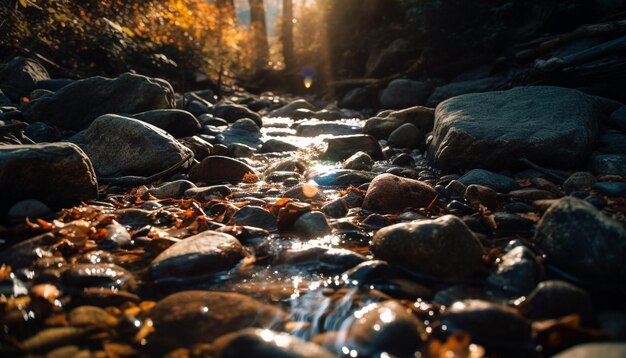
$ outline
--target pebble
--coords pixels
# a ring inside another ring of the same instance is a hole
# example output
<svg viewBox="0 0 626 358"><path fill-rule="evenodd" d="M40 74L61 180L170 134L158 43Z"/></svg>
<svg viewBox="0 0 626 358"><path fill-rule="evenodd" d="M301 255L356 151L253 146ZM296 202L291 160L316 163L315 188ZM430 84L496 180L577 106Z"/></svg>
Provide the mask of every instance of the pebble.
<svg viewBox="0 0 626 358"><path fill-rule="evenodd" d="M345 216L348 212L348 205L345 199L341 198L338 198L326 204L322 207L322 211L330 218L341 218Z"/></svg>
<svg viewBox="0 0 626 358"><path fill-rule="evenodd" d="M243 162L242 161L222 156L209 156L193 167L189 173L189 180L196 183L201 182L208 183L231 182L241 182L248 173L256 175L255 170Z"/></svg>
<svg viewBox="0 0 626 358"><path fill-rule="evenodd" d="M422 208L428 206L438 195L437 191L429 185L416 180L404 178L390 174L383 174L378 176L371 182L367 191L362 205L362 209L372 211L401 211L409 207L416 208Z"/></svg>
<svg viewBox="0 0 626 358"><path fill-rule="evenodd" d="M474 184L470 184L466 189L464 193L464 197L471 206L477 207L482 205L491 210L495 210L498 206L498 196L496 191L486 186Z"/></svg>
<svg viewBox="0 0 626 358"><path fill-rule="evenodd" d="M185 180L176 180L178 181L169 182L155 188L148 190L148 193L158 199L177 198L183 197L188 189L196 188L195 184L189 181Z"/></svg>
<svg viewBox="0 0 626 358"><path fill-rule="evenodd" d="M149 270L150 275L154 280L185 277L214 273L231 269L243 259L245 254L242 246L236 238L230 235L213 231L205 231L196 235L184 239L172 245L156 257L150 265Z"/></svg>
<svg viewBox="0 0 626 358"><path fill-rule="evenodd" d="M398 148L406 148L411 149L418 148L420 144L422 138L422 134L416 126L410 123L405 123L396 129L389 135L388 140L389 145Z"/></svg>
<svg viewBox="0 0 626 358"><path fill-rule="evenodd" d="M362 151L359 151L354 154L344 161L343 165L342 165L344 169L370 171L374 165L374 161L370 155Z"/></svg>
<svg viewBox="0 0 626 358"><path fill-rule="evenodd" d="M510 177L482 169L472 169L462 176L458 181L468 186L474 184L482 185L490 188L498 192L507 193L511 191L519 189L519 185Z"/></svg>
<svg viewBox="0 0 626 358"><path fill-rule="evenodd" d="M314 211L302 214L294 223L293 226L294 231L299 235L305 238L316 238L321 237L327 235L331 233L331 229L325 215L321 212Z"/></svg>
<svg viewBox="0 0 626 358"><path fill-rule="evenodd" d="M575 172L567 178L563 184L563 189L565 193L569 194L575 191L589 191L597 181L596 177L592 173L588 172Z"/></svg>
<svg viewBox="0 0 626 358"><path fill-rule="evenodd" d="M52 213L51 209L45 204L38 200L23 200L18 202L11 207L8 212L8 216L13 219L20 220L27 218L42 218Z"/></svg>
<svg viewBox="0 0 626 358"><path fill-rule="evenodd" d="M260 153L287 152L299 150L299 147L295 145L285 141L278 139L272 138L264 142L259 150Z"/></svg>
<svg viewBox="0 0 626 358"><path fill-rule="evenodd" d="M355 135L335 136L324 140L328 145L326 152L323 155L321 159L335 161L342 161L361 151L366 153L374 159L382 159L382 148L376 139L372 136L360 134Z"/></svg>
<svg viewBox="0 0 626 358"><path fill-rule="evenodd" d="M232 221L234 224L242 226L251 226L261 228L269 231L273 231L277 230L277 224L276 219L273 214L259 206L247 205L242 208L233 216Z"/></svg>
<svg viewBox="0 0 626 358"><path fill-rule="evenodd" d="M537 258L531 250L523 246L517 246L509 251L501 257L496 270L487 277L487 282L497 288L512 292L521 295L528 295L537 285L543 276L543 267Z"/></svg>
<svg viewBox="0 0 626 358"><path fill-rule="evenodd" d="M135 279L131 273L123 268L113 264L104 263L100 264L81 263L73 265L63 273L63 280L69 285L83 288L90 287L97 287L118 288L123 289L136 287Z"/></svg>
<svg viewBox="0 0 626 358"><path fill-rule="evenodd" d="M617 197L626 195L626 183L622 182L597 182L591 187L595 190L597 190L606 195L610 197Z"/></svg>

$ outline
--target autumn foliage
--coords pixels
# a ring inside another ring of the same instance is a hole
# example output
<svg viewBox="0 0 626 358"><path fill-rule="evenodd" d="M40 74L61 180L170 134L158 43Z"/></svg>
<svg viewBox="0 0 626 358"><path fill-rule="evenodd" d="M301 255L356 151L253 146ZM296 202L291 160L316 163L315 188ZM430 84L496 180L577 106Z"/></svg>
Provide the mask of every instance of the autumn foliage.
<svg viewBox="0 0 626 358"><path fill-rule="evenodd" d="M76 77L87 74L113 75L132 70L142 73L164 77L179 85L187 79L197 81L198 77L214 77L222 64L228 69L237 70L246 66L246 61L239 58L247 33L238 27L234 18L213 4L202 0L114 0L92 1L66 0L0 0L0 29L4 35L0 39L0 62L18 54L38 55L50 61L52 71L61 76Z"/></svg>

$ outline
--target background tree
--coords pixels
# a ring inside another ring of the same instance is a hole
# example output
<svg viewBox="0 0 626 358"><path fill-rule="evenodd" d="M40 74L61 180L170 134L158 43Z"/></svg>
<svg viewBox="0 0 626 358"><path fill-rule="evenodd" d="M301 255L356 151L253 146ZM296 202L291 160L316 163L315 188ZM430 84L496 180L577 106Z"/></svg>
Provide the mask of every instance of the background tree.
<svg viewBox="0 0 626 358"><path fill-rule="evenodd" d="M295 59L294 56L293 29L293 5L292 0L283 0L282 27L282 43L283 57L286 71L289 72L293 71Z"/></svg>
<svg viewBox="0 0 626 358"><path fill-rule="evenodd" d="M252 34L252 45L254 48L255 58L254 62L256 70L263 69L268 67L269 55L269 44L267 32L267 27L265 19L265 6L263 0L249 0L250 12L250 26Z"/></svg>

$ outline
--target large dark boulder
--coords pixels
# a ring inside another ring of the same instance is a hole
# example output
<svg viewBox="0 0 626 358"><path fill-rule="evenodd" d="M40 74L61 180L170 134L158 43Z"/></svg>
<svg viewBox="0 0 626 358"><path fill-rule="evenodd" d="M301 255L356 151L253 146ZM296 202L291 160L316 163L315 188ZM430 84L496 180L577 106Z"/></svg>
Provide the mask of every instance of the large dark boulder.
<svg viewBox="0 0 626 358"><path fill-rule="evenodd" d="M139 113L134 115L131 117L153 125L164 130L176 138L180 138L184 137L193 136L200 132L201 126L196 117L187 111L175 109L160 109Z"/></svg>
<svg viewBox="0 0 626 358"><path fill-rule="evenodd" d="M552 205L545 213L538 225L534 239L537 245L545 252L548 262L569 273L590 280L613 282L617 280L626 281L626 232L623 225L599 212L592 204L574 197L565 197Z"/></svg>
<svg viewBox="0 0 626 358"><path fill-rule="evenodd" d="M82 147L91 160L98 176L109 177L126 176L130 175L139 176L150 176L168 169L183 161L192 162L193 152L179 143L171 136L162 130L156 127L138 120L111 114L102 116L95 120L84 133L85 143Z"/></svg>
<svg viewBox="0 0 626 358"><path fill-rule="evenodd" d="M23 108L24 117L29 122L42 121L65 129L76 130L85 129L98 117L104 114L122 114L131 115L157 109L175 109L174 91L169 83L161 79L126 73L116 78L92 77L74 82L62 88L57 92L41 97L26 104Z"/></svg>
<svg viewBox="0 0 626 358"><path fill-rule="evenodd" d="M12 205L21 200L34 199L38 200L53 208L68 207L97 197L97 183L94 171L90 161L82 150L72 143L56 143L54 144L24 145L8 145L0 146L0 208L0 212L4 212Z"/></svg>
<svg viewBox="0 0 626 358"><path fill-rule="evenodd" d="M436 109L434 130L428 153L429 160L436 166L448 172L474 168L499 169L518 166L518 159L525 158L548 167L573 168L584 165L597 137L600 108L596 99L576 90L546 86L520 87L505 91L470 94L455 97L441 103Z"/></svg>
<svg viewBox="0 0 626 358"><path fill-rule="evenodd" d="M17 104L21 98L29 96L31 91L36 88L37 82L50 79L48 73L44 67L36 60L22 57L16 57L0 70L0 90L10 99Z"/></svg>
<svg viewBox="0 0 626 358"><path fill-rule="evenodd" d="M432 91L432 87L426 82L403 79L398 79L389 83L389 85L379 93L379 100L381 108L401 109L425 104Z"/></svg>

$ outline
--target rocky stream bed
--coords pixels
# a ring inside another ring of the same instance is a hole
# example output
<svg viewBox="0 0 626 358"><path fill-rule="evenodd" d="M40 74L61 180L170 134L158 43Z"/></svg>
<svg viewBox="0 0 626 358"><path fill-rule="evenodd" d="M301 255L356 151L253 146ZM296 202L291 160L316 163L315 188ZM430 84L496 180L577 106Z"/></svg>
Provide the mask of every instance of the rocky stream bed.
<svg viewBox="0 0 626 358"><path fill-rule="evenodd" d="M428 99L411 83L394 81L380 96L396 108L369 115L325 102L235 91L218 103L210 90L176 94L166 81L128 73L114 79L96 77L75 81L51 78L36 61L17 58L0 72L0 137L0 211L2 215L0 265L1 356L90 357L170 356L175 357L531 357L625 357L626 348L626 105L568 88L541 86L448 96L440 88ZM418 98L431 107L414 106L410 98ZM347 100L360 100L356 91Z"/></svg>

